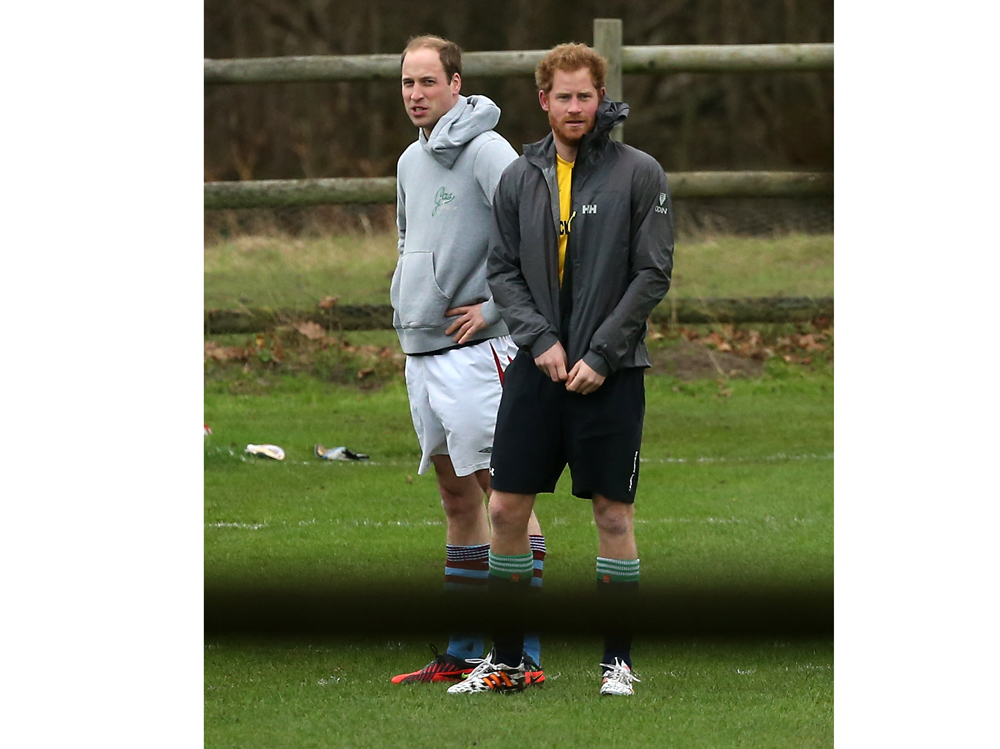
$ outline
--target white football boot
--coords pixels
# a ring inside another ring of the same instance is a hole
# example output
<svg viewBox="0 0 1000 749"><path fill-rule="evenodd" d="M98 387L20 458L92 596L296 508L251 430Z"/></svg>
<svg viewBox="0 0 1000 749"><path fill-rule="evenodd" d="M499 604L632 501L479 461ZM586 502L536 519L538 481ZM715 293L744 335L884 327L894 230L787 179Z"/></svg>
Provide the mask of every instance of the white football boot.
<svg viewBox="0 0 1000 749"><path fill-rule="evenodd" d="M452 686L446 691L450 694L470 694L484 692L511 692L524 690L526 683L526 674L523 662L516 667L510 667L505 664L493 662L494 652L492 651L467 675L464 680Z"/></svg>
<svg viewBox="0 0 1000 749"><path fill-rule="evenodd" d="M615 664L599 664L606 669L600 689L600 695L621 696L630 696L634 694L633 682L642 681L634 675L627 664L615 658Z"/></svg>

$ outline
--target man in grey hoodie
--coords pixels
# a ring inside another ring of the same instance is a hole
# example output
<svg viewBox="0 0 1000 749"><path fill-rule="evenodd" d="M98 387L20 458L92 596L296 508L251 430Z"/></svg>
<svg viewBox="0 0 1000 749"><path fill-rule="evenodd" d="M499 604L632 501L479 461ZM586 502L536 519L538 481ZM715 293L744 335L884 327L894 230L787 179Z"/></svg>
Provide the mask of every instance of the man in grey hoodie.
<svg viewBox="0 0 1000 749"><path fill-rule="evenodd" d="M461 51L456 44L432 35L411 39L401 57L402 98L408 115L418 130L418 139L405 150L397 164L397 214L399 258L390 289L395 326L406 360L406 380L411 414L422 452L418 474L434 466L447 524L445 577L448 590L462 591L487 585L490 529L484 497L489 494L489 465L504 373L516 350L487 285L486 264L494 191L504 169L518 157L507 141L494 131L501 110L485 96L461 96ZM452 634L447 649L424 668L392 678L393 683L460 681L484 654L482 634ZM546 546L534 514L529 527L532 556L531 585L540 586ZM523 645L529 685L544 682L537 636L528 636Z"/></svg>

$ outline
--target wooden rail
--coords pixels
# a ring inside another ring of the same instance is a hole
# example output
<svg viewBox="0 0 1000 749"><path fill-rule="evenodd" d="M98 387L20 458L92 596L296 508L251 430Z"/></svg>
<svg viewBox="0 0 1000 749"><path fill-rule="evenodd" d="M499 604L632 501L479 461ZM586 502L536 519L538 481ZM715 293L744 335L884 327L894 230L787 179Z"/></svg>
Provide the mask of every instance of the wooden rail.
<svg viewBox="0 0 1000 749"><path fill-rule="evenodd" d="M832 297L814 298L803 297L747 298L742 299L669 297L650 315L653 322L682 324L763 322L772 323L833 319L834 305ZM375 330L392 328L392 308L388 305L338 305L328 309L246 309L238 310L206 309L204 313L204 335L259 333L283 325L309 321L321 325L328 330Z"/></svg>
<svg viewBox="0 0 1000 749"><path fill-rule="evenodd" d="M685 72L724 73L828 71L833 69L833 44L623 46L621 19L594 19L594 47L610 62L606 85L610 97L621 99L623 74L677 73ZM395 181L391 178L361 179L327 179L214 182L205 184L204 201L205 209L217 209L306 206L343 203L392 203L395 199ZM398 54L261 58L204 61L204 83L210 85L399 79L400 60ZM794 197L833 194L833 173L781 172L686 172L668 174L673 198L738 197ZM531 76L547 50L463 52L463 72L470 77ZM618 125L610 134L615 140L624 141L623 125Z"/></svg>
<svg viewBox="0 0 1000 749"><path fill-rule="evenodd" d="M620 46L620 71L625 74L673 73L733 73L833 71L833 44L770 44L766 45L688 45L666 46ZM398 54L323 56L298 56L240 59L204 59L204 83L208 85L381 80L399 81L400 59ZM463 74L467 77L530 77L547 50L463 52ZM595 49L604 46L595 39Z"/></svg>
<svg viewBox="0 0 1000 749"><path fill-rule="evenodd" d="M204 185L204 209L268 208L300 207L330 204L361 204L394 203L396 199L396 179L391 177L381 178L347 178L211 182ZM821 172L676 172L667 174L673 198L739 197L793 197L833 194L833 174Z"/></svg>

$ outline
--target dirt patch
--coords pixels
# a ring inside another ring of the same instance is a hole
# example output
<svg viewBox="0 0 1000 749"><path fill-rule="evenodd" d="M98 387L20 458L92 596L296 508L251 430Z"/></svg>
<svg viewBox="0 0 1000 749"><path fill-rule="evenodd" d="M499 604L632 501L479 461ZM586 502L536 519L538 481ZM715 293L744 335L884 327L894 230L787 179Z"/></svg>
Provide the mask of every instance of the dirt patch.
<svg viewBox="0 0 1000 749"><path fill-rule="evenodd" d="M681 339L672 345L655 348L649 352L653 363L649 373L670 375L683 380L714 379L724 376L731 377L758 377L764 374L764 362L751 358L744 358L729 352L714 351L699 341L692 341Z"/></svg>

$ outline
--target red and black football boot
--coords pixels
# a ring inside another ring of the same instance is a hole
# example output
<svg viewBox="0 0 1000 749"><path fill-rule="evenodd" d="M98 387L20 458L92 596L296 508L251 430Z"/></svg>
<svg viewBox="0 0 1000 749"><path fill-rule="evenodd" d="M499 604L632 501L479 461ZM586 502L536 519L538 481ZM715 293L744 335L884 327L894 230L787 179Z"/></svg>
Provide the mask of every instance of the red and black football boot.
<svg viewBox="0 0 1000 749"><path fill-rule="evenodd" d="M536 663L531 657L524 653L522 657L525 670L525 686L541 686L545 681L545 676L541 666Z"/></svg>
<svg viewBox="0 0 1000 749"><path fill-rule="evenodd" d="M431 649L434 654L434 659L427 665L416 672L400 674L391 679L392 683L443 682L451 683L460 681L474 669L475 665L464 659L456 658L446 653L440 654L434 645L430 645Z"/></svg>

